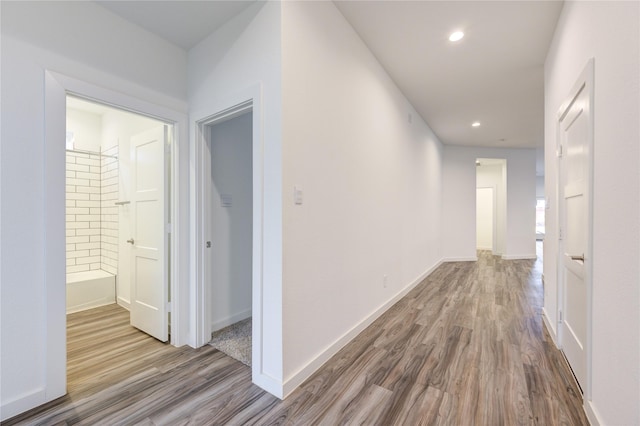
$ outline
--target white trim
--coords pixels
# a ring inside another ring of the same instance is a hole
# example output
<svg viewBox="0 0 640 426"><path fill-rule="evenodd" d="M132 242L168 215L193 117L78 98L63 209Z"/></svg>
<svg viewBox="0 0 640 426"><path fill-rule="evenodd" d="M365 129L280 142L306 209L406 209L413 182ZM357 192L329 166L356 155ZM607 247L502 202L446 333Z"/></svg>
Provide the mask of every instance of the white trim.
<svg viewBox="0 0 640 426"><path fill-rule="evenodd" d="M214 322L211 325L211 330L215 332L216 331L251 317L252 313L251 308L246 310L242 311Z"/></svg>
<svg viewBox="0 0 640 426"><path fill-rule="evenodd" d="M296 372L289 376L284 382L283 391L285 398L299 386L342 348L354 339L360 333L377 319L392 306L409 293L414 288L430 275L434 270L440 266L443 262L439 261L415 279L390 299L384 303L352 328L320 352L310 361Z"/></svg>
<svg viewBox="0 0 640 426"><path fill-rule="evenodd" d="M117 304L122 307L129 311L130 311L130 301L125 299L121 297L117 297Z"/></svg>
<svg viewBox="0 0 640 426"><path fill-rule="evenodd" d="M583 408L586 416L591 426L597 426L604 425L604 422L600 419L602 419L594 405L592 401L585 399Z"/></svg>
<svg viewBox="0 0 640 426"><path fill-rule="evenodd" d="M43 207L44 217L44 260L45 264L43 280L46 297L45 307L46 311L45 339L46 343L44 356L45 372L43 379L46 402L66 394L66 306L65 197L65 169L66 155L65 146L60 142L66 131L66 97L65 88L53 73L45 71L44 122L44 203Z"/></svg>
<svg viewBox="0 0 640 426"><path fill-rule="evenodd" d="M259 374L254 373L252 368L252 382L259 387L274 396L280 399L284 399L283 389L283 385L278 379L271 376L267 373L263 371ZM252 365L253 367L253 360Z"/></svg>
<svg viewBox="0 0 640 426"><path fill-rule="evenodd" d="M557 331L556 327L552 327L552 323L549 319L546 309L543 306L542 311L542 317L543 323L546 328L548 333L551 338L554 344L558 349L558 345L556 331Z"/></svg>
<svg viewBox="0 0 640 426"><path fill-rule="evenodd" d="M282 398L282 382L264 371L265 348L263 344L264 280L263 274L264 218L264 157L262 91L261 84L256 84L225 99L215 101L207 108L191 114L191 202L191 279L194 336L192 344L196 347L204 345L210 340L212 325L210 318L210 290L207 284L207 263L205 259L205 242L211 238L208 218L209 212L208 204L209 195L204 177L209 166L205 153L209 126L228 120L243 113L252 111L252 191L253 195L252 280L252 382L268 392L278 397Z"/></svg>
<svg viewBox="0 0 640 426"><path fill-rule="evenodd" d="M469 256L471 257L451 257L443 258L440 263L457 262L465 262L469 261L474 262L478 260L477 256L472 256L474 257Z"/></svg>
<svg viewBox="0 0 640 426"><path fill-rule="evenodd" d="M533 259L533 260L537 259L537 254L533 253L534 254L530 254L510 255L502 255L502 259L505 260L529 260Z"/></svg>
<svg viewBox="0 0 640 426"><path fill-rule="evenodd" d="M0 417L0 421L4 421L33 408L48 402L46 395L46 390L43 388L39 388L28 393L25 393L9 401L3 401L0 410L1 415Z"/></svg>
<svg viewBox="0 0 640 426"><path fill-rule="evenodd" d="M184 147L187 142L187 119L185 114L108 89L45 69L44 77L45 81L44 113L45 125L44 144L45 148L44 165L44 203L43 207L45 224L44 261L44 290L46 294L46 352L43 356L45 364L43 381L45 389L45 398L36 402L40 404L66 394L66 315L64 207L65 148L59 141L64 140L66 107L66 95L70 94L108 104L121 109L156 118L174 125L177 141ZM180 346L189 330L185 313L180 307L180 300L186 298L189 289L186 280L180 278L185 250L179 250L181 231L187 224L180 222L178 197L182 194L177 190L184 180L180 178L178 144L172 144L172 154L173 216L175 224L171 250L171 292L173 299L172 326L172 344ZM17 406L32 408L36 406L24 401L16 402ZM30 396L24 396L31 401L36 401Z"/></svg>

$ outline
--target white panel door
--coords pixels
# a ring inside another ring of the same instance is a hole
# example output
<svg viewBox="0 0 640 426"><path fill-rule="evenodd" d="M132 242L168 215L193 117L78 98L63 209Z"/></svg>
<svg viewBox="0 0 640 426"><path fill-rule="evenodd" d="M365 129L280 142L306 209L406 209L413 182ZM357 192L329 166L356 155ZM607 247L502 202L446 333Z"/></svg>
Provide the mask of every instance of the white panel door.
<svg viewBox="0 0 640 426"><path fill-rule="evenodd" d="M562 329L560 334L561 346L580 386L585 390L587 374L587 326L588 322L587 289L585 278L585 254L587 250L588 227L587 178L588 141L589 133L588 92L582 87L560 122L561 155L560 160L560 239L561 254L560 265L561 289L563 296L562 320L561 325Z"/></svg>
<svg viewBox="0 0 640 426"><path fill-rule="evenodd" d="M131 325L164 342L168 340L168 284L166 262L167 244L165 194L165 166L164 157L167 127L161 126L131 137L131 166L132 186L131 190L132 238L128 241L132 244L131 269L131 307L130 317Z"/></svg>
<svg viewBox="0 0 640 426"><path fill-rule="evenodd" d="M476 219L477 249L484 250L494 250L493 244L494 238L494 189L489 187L487 188L477 188L476 209Z"/></svg>

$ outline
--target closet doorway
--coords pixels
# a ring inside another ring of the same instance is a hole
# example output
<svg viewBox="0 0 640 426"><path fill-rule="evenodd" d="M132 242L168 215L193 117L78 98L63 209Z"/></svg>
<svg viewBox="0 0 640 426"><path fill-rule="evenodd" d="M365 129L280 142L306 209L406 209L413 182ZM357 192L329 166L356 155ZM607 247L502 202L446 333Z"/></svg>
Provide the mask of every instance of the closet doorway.
<svg viewBox="0 0 640 426"><path fill-rule="evenodd" d="M252 358L252 321L253 183L253 114L249 109L212 123L204 127L206 146L203 160L208 171L205 181L207 212L205 216L207 240L205 244L205 278L209 292L209 324L213 339L209 344L250 367Z"/></svg>

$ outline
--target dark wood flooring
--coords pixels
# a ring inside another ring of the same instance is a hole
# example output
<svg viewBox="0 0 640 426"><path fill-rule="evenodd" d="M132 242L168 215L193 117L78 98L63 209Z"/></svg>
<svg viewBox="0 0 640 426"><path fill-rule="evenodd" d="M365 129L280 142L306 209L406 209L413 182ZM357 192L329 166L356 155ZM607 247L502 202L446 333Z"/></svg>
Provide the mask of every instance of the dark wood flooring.
<svg viewBox="0 0 640 426"><path fill-rule="evenodd" d="M505 261L481 251L478 262L445 263L344 348L283 402L251 384L250 369L209 346L198 349L176 348L161 343L128 326L128 312L114 305L70 315L68 319L68 395L9 420L2 424L72 425L314 425L366 424L370 425L587 425L580 393L562 356L554 347L541 322L542 290L540 261Z"/></svg>

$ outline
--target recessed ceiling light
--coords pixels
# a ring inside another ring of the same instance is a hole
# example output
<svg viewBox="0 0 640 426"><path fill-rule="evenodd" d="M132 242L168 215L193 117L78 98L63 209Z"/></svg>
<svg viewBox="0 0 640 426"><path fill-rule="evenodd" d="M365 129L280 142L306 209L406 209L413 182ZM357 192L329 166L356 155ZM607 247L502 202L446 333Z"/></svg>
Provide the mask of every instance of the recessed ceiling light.
<svg viewBox="0 0 640 426"><path fill-rule="evenodd" d="M472 127L479 127L481 123L477 121L472 123Z"/></svg>
<svg viewBox="0 0 640 426"><path fill-rule="evenodd" d="M460 40L464 37L464 33L461 31L455 31L449 36L449 40L453 42L459 41Z"/></svg>

